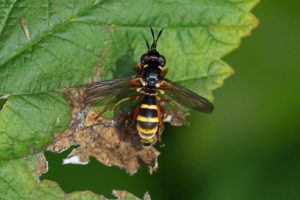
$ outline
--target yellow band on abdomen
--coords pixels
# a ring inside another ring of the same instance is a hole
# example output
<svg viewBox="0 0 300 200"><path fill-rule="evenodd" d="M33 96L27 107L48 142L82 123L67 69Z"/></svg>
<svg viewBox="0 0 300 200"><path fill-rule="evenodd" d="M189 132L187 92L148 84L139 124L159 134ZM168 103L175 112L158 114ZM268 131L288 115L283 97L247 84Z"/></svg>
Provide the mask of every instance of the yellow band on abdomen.
<svg viewBox="0 0 300 200"><path fill-rule="evenodd" d="M138 125L137 126L137 130L142 133L147 134L155 134L157 132L158 128L157 126L151 129L145 129L142 127Z"/></svg>
<svg viewBox="0 0 300 200"><path fill-rule="evenodd" d="M153 109L157 110L157 105L154 105L142 104L140 108L151 109Z"/></svg>
<svg viewBox="0 0 300 200"><path fill-rule="evenodd" d="M146 122L159 122L158 118L156 117L149 118L141 116L142 115L138 115L137 120L137 121Z"/></svg>

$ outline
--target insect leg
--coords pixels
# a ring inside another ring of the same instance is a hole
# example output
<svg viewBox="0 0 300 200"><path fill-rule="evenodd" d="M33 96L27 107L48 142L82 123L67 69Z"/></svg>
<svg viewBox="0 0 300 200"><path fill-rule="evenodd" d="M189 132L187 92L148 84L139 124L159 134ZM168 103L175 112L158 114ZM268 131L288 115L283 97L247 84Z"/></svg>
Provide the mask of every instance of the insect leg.
<svg viewBox="0 0 300 200"><path fill-rule="evenodd" d="M129 128L129 122L132 122L133 119L135 119L138 113L139 109L139 104L137 105L132 109L130 111L125 121L125 125L124 126L125 130L123 135L121 135L120 139L117 145L116 146L117 150L120 146L121 142L123 142L127 140L130 135Z"/></svg>
<svg viewBox="0 0 300 200"><path fill-rule="evenodd" d="M157 98L159 102L168 103L170 102L170 100L166 98L159 96L157 96Z"/></svg>
<svg viewBox="0 0 300 200"><path fill-rule="evenodd" d="M164 129L164 117L165 113L164 109L160 106L158 106L158 117L159 121L157 135L158 141L160 145L161 148L162 146L163 148L164 144L161 137Z"/></svg>
<svg viewBox="0 0 300 200"><path fill-rule="evenodd" d="M162 72L161 76L163 77L169 72L169 68L167 66Z"/></svg>
<svg viewBox="0 0 300 200"><path fill-rule="evenodd" d="M141 64L138 64L137 69L137 74L141 75L142 71L142 67Z"/></svg>
<svg viewBox="0 0 300 200"><path fill-rule="evenodd" d="M140 95L135 95L133 96L132 96L122 99L115 104L113 105L111 109L108 110L115 110L117 106L118 106L122 103L130 100L139 99ZM102 112L101 112L95 117L93 118L96 120L106 112L106 110Z"/></svg>
<svg viewBox="0 0 300 200"><path fill-rule="evenodd" d="M141 87L142 85L142 79L141 78L137 78L131 82L131 85L135 88Z"/></svg>
<svg viewBox="0 0 300 200"><path fill-rule="evenodd" d="M140 108L140 104L138 104L133 108L131 109L128 115L126 120L125 121L125 134L124 139L125 141L130 134L128 129L129 127L129 123L131 122L132 124L134 119L135 120L139 112Z"/></svg>
<svg viewBox="0 0 300 200"><path fill-rule="evenodd" d="M172 110L176 112L176 108L177 109L175 105L174 104L170 104L171 100L168 99L160 96L157 96L157 97L159 101L161 109L163 107L167 108L166 107L167 104L169 109L170 108ZM164 113L166 113L165 111Z"/></svg>
<svg viewBox="0 0 300 200"><path fill-rule="evenodd" d="M129 122L133 122L137 117L140 107L140 104L138 104L132 109L131 110L127 117L125 124L125 130L128 131L128 124Z"/></svg>
<svg viewBox="0 0 300 200"><path fill-rule="evenodd" d="M140 95L136 95L132 96L122 99L115 104L113 105L112 110L115 110L117 106L118 106L122 103L130 100L136 100L140 98Z"/></svg>

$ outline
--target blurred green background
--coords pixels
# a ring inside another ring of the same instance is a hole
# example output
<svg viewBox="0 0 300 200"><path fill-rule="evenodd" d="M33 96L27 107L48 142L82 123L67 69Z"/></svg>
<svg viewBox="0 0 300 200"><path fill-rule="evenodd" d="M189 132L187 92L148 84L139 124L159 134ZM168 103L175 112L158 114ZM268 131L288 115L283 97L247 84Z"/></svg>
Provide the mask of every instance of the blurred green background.
<svg viewBox="0 0 300 200"><path fill-rule="evenodd" d="M157 173L149 176L147 169L143 169L133 176L128 176L124 171L114 167L106 167L94 160L89 165L83 166L69 165L61 166L62 160L69 152L58 154L46 153L49 163L49 171L43 178L57 181L65 192L70 192L78 190L90 190L111 198L111 189L124 189L141 197L148 190L153 199L191 199L214 200L264 200L268 199L277 200L300 200L300 194L300 67L300 1L264 0L255 8L254 13L260 20L260 26L253 32L252 36L244 39L240 48L229 55L224 59L236 69L236 74L225 82L225 86L215 92L215 111L211 116L193 112L190 118L191 125L182 127L166 127L164 134L165 148L160 149L162 154L159 158L159 169Z"/></svg>

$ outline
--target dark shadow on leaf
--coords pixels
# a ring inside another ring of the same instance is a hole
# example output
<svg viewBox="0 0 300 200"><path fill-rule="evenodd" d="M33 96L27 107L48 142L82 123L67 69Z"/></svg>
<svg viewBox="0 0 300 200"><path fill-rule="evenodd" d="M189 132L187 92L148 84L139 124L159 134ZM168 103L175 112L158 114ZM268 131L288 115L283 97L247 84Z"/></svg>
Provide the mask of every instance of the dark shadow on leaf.
<svg viewBox="0 0 300 200"><path fill-rule="evenodd" d="M136 60L134 60L134 47L131 46L133 40L127 33L126 36L127 44L129 45L127 49L125 54L123 55L118 59L117 59L115 63L116 67L113 71L113 74L114 78L118 78L127 77L136 74L136 68L138 61Z"/></svg>
<svg viewBox="0 0 300 200"><path fill-rule="evenodd" d="M7 101L7 99L0 99L0 112L2 110L5 105L5 104Z"/></svg>

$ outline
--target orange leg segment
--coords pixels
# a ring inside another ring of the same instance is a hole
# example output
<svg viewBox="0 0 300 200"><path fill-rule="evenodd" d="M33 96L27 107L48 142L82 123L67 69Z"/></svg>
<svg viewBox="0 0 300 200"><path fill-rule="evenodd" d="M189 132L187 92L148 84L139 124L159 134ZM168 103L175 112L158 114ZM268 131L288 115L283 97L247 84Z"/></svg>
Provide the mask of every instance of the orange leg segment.
<svg viewBox="0 0 300 200"><path fill-rule="evenodd" d="M141 75L142 71L142 67L141 64L138 64L137 69L137 74L140 75Z"/></svg>
<svg viewBox="0 0 300 200"><path fill-rule="evenodd" d="M161 106L158 106L158 120L159 118L158 128L157 135L158 141L161 147L165 146L164 145L164 144L161 137L164 129L164 118L165 112Z"/></svg>
<svg viewBox="0 0 300 200"><path fill-rule="evenodd" d="M162 72L161 76L163 77L169 72L169 68L167 66Z"/></svg>
<svg viewBox="0 0 300 200"><path fill-rule="evenodd" d="M140 108L140 104L137 105L132 109L131 110L127 117L126 121L125 122L125 132L129 135L128 127L128 123L131 122L136 119Z"/></svg>

